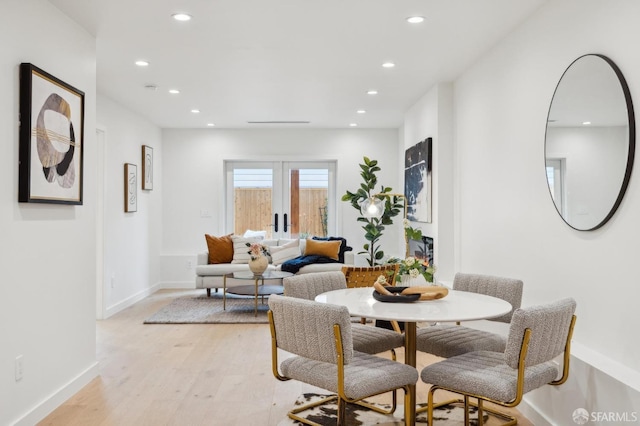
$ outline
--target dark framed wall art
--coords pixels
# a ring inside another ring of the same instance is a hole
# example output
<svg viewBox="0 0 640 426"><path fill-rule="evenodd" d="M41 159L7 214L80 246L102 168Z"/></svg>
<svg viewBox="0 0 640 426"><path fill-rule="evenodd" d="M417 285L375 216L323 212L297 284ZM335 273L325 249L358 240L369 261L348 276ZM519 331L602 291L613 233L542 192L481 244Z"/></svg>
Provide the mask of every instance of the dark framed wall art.
<svg viewBox="0 0 640 426"><path fill-rule="evenodd" d="M407 205L407 217L410 221L432 223L432 138L430 137L405 150L405 184L404 193Z"/></svg>
<svg viewBox="0 0 640 426"><path fill-rule="evenodd" d="M83 205L83 191L84 93L30 63L21 63L20 68L20 108L19 153L19 185L18 198L20 202L68 204Z"/></svg>
<svg viewBox="0 0 640 426"><path fill-rule="evenodd" d="M144 144L142 147L142 175L143 173L142 188L144 190L153 190L153 148Z"/></svg>
<svg viewBox="0 0 640 426"><path fill-rule="evenodd" d="M124 163L124 212L137 212L137 165L129 163Z"/></svg>

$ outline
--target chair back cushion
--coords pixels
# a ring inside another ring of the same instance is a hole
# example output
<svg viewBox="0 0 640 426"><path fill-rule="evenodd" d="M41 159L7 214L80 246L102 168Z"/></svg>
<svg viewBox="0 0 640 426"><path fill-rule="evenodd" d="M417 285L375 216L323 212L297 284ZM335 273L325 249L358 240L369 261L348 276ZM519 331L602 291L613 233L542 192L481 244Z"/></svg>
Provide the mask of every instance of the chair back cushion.
<svg viewBox="0 0 640 426"><path fill-rule="evenodd" d="M329 363L337 363L337 359L333 327L336 323L340 326L343 349L344 364L348 364L353 356L353 344L349 312L345 306L327 304L284 296L272 295L269 298L269 307L272 312L276 335L276 343L278 347L286 351L306 358Z"/></svg>
<svg viewBox="0 0 640 426"><path fill-rule="evenodd" d="M284 295L286 296L310 300L314 300L317 295L328 291L347 288L344 274L339 271L333 271L329 272L321 272L296 275L289 277L283 279Z"/></svg>
<svg viewBox="0 0 640 426"><path fill-rule="evenodd" d="M524 366L529 367L552 360L564 351L571 322L577 305L573 298L566 298L549 304L541 305L518 309L514 312L507 341L505 352L505 361L511 368L517 368L523 338L526 328L531 329L531 337Z"/></svg>
<svg viewBox="0 0 640 426"><path fill-rule="evenodd" d="M454 276L453 289L458 290L477 293L484 294L502 299L508 302L512 305L512 311L502 316L490 320L510 323L514 310L520 308L523 288L523 281L516 279L486 275L459 273Z"/></svg>
<svg viewBox="0 0 640 426"><path fill-rule="evenodd" d="M367 267L346 266L342 267L342 271L346 278L346 283L348 288L361 287L372 287L380 275L382 275L386 278L389 285L395 285L397 275L399 268L399 264L387 264L379 266Z"/></svg>

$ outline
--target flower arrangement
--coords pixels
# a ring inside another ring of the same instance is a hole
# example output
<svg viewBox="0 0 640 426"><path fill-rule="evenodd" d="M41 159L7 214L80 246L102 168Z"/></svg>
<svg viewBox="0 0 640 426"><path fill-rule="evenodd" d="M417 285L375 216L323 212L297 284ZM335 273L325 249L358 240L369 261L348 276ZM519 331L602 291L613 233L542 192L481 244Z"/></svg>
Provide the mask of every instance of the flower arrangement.
<svg viewBox="0 0 640 426"><path fill-rule="evenodd" d="M246 243L247 247L249 247L249 249L247 253L250 255L251 260L255 260L261 257L262 256L268 256L271 254L270 253L267 246L263 244L257 243Z"/></svg>
<svg viewBox="0 0 640 426"><path fill-rule="evenodd" d="M388 285L388 283L387 278L383 275L379 275L376 281L376 283L378 283L384 285Z"/></svg>
<svg viewBox="0 0 640 426"><path fill-rule="evenodd" d="M427 260L419 259L411 256L404 259L394 258L390 258L387 263L398 264L400 265L398 274L401 276L407 274L412 278L416 278L421 274L427 282L433 282L433 278L435 271L435 267L429 264Z"/></svg>

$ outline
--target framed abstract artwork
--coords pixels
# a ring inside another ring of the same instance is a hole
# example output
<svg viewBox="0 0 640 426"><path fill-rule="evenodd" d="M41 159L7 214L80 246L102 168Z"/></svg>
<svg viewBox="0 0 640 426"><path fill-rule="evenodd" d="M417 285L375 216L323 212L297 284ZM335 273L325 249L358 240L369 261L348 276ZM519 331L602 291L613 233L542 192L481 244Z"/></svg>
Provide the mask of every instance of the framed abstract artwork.
<svg viewBox="0 0 640 426"><path fill-rule="evenodd" d="M404 193L407 205L407 217L410 221L432 223L432 138L430 137L405 150L405 184Z"/></svg>
<svg viewBox="0 0 640 426"><path fill-rule="evenodd" d="M142 147L142 175L143 173L142 188L144 190L153 190L153 148L144 144Z"/></svg>
<svg viewBox="0 0 640 426"><path fill-rule="evenodd" d="M30 63L21 63L20 68L20 105L19 156L19 185L18 198L19 202L83 205L83 191L84 93Z"/></svg>
<svg viewBox="0 0 640 426"><path fill-rule="evenodd" d="M124 163L124 212L137 212L137 165L129 163Z"/></svg>

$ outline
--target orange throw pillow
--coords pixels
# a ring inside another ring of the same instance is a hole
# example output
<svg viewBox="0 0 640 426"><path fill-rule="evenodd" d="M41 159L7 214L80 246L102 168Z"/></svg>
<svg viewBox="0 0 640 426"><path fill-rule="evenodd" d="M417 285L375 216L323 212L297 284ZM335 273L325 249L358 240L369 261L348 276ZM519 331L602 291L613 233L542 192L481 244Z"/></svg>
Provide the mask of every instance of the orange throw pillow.
<svg viewBox="0 0 640 426"><path fill-rule="evenodd" d="M205 234L205 237L208 248L208 263L212 264L231 263L233 256L233 243L231 238L231 234L219 237L217 237Z"/></svg>
<svg viewBox="0 0 640 426"><path fill-rule="evenodd" d="M318 255L328 257L335 260L339 260L339 253L341 245L341 241L320 241L311 239L307 239L305 249L305 255Z"/></svg>

